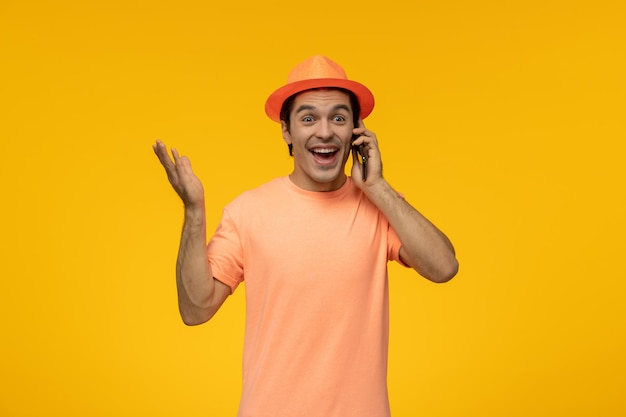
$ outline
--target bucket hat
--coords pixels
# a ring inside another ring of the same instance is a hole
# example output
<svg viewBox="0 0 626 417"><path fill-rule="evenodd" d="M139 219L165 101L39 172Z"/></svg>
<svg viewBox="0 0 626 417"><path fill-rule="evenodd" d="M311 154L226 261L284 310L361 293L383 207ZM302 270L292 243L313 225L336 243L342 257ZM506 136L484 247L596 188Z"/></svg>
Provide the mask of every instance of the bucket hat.
<svg viewBox="0 0 626 417"><path fill-rule="evenodd" d="M361 113L360 117L364 119L370 114L374 107L374 97L370 90L361 83L348 79L347 75L343 68L327 57L322 55L315 55L302 62L294 67L289 74L286 84L276 90L270 95L265 104L265 112L272 121L280 122L280 114L281 108L285 100L294 94L311 89L327 87L336 87L346 89L354 93L358 100L361 108Z"/></svg>

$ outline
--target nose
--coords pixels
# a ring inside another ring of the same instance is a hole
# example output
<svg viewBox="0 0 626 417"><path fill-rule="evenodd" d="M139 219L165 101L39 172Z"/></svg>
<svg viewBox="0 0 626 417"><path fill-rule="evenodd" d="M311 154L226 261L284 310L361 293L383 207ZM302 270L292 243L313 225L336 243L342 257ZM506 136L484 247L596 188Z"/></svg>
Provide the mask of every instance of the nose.
<svg viewBox="0 0 626 417"><path fill-rule="evenodd" d="M316 136L321 139L327 140L332 138L334 135L334 131L333 133L332 127L328 120L322 119L319 124L316 132Z"/></svg>

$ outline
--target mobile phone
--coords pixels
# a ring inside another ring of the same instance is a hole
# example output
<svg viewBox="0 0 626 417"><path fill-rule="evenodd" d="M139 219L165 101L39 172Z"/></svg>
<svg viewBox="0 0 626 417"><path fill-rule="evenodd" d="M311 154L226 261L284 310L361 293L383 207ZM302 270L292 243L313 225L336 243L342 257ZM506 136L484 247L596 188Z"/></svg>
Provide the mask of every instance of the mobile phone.
<svg viewBox="0 0 626 417"><path fill-rule="evenodd" d="M353 144L352 149L353 152L357 152L360 157L360 159L362 167L362 181L365 182L367 178L367 157L364 152L363 145L355 146ZM352 138L353 143L360 135L353 135Z"/></svg>

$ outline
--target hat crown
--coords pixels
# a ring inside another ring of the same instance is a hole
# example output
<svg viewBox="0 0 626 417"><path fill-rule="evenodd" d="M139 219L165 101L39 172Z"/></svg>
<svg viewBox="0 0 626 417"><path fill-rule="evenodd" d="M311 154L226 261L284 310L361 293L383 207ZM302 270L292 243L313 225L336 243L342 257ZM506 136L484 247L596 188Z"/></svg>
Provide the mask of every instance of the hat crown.
<svg viewBox="0 0 626 417"><path fill-rule="evenodd" d="M347 80L347 75L341 66L331 60L327 57L321 55L317 55L309 58L293 68L288 77L288 83L290 83L312 79L342 79Z"/></svg>
<svg viewBox="0 0 626 417"><path fill-rule="evenodd" d="M276 122L281 122L280 115L282 107L287 98L304 91L322 88L337 88L347 90L355 95L360 105L360 116L363 120L370 114L374 107L375 102L374 97L370 90L361 83L348 79L346 73L341 66L325 56L321 55L315 55L300 63L291 70L287 78L287 83L273 92L266 101L265 106L266 113L270 119Z"/></svg>

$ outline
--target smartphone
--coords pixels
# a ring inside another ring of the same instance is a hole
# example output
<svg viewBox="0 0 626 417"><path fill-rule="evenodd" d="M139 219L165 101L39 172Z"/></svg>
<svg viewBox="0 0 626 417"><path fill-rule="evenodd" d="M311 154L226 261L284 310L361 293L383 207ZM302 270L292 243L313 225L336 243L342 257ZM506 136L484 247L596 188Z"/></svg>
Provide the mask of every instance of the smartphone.
<svg viewBox="0 0 626 417"><path fill-rule="evenodd" d="M367 157L363 149L363 145L357 146L352 145L352 150L353 152L357 152L360 157L360 159L362 167L362 181L365 182L367 178ZM360 135L353 135L352 139L353 143L356 139L358 139Z"/></svg>

